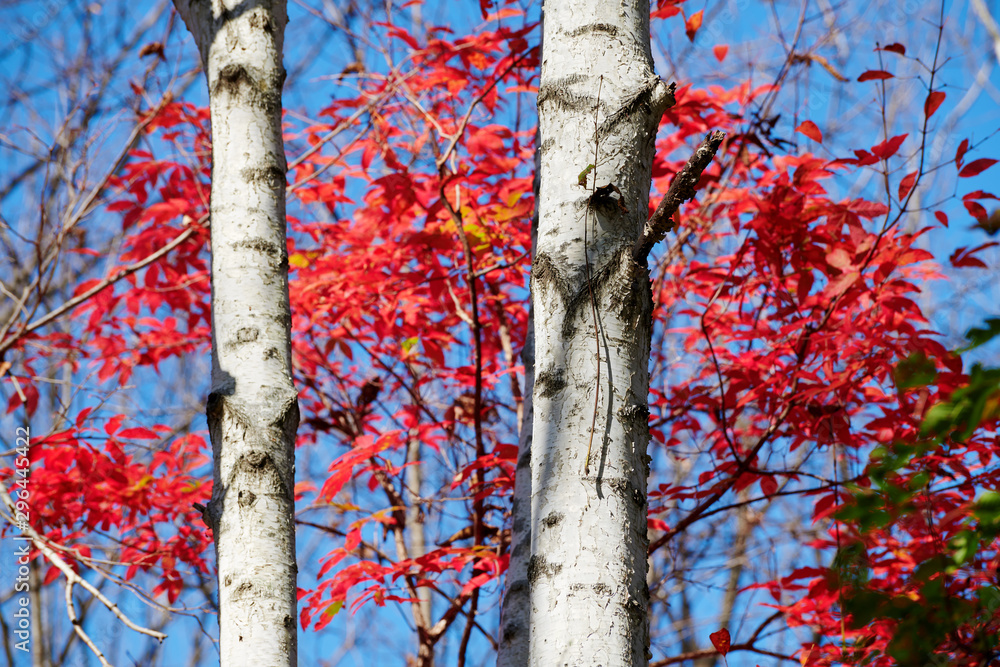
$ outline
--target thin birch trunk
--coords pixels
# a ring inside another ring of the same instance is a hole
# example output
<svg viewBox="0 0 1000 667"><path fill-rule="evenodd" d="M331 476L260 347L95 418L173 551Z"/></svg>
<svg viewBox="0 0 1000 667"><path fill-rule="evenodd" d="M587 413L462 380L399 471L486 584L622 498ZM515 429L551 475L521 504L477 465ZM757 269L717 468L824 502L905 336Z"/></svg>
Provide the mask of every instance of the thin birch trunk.
<svg viewBox="0 0 1000 667"><path fill-rule="evenodd" d="M408 442L407 461L412 463L406 470L406 482L405 497L408 502L407 515L407 524L410 547L409 552L409 558L419 558L427 554L422 503L422 471L421 444L419 438L413 435ZM420 601L418 606L420 617L414 619L418 627L431 628L431 590L426 587L419 587L417 591L417 597Z"/></svg>
<svg viewBox="0 0 1000 667"><path fill-rule="evenodd" d="M175 0L175 5L196 40L209 86L213 147L211 203L213 370L207 413L215 460L213 498L204 514L214 533L219 577L220 654L222 667L296 667L296 576L294 510L294 443L299 417L296 391L292 383L285 209L286 165L281 130L282 51L287 9L284 0Z"/></svg>

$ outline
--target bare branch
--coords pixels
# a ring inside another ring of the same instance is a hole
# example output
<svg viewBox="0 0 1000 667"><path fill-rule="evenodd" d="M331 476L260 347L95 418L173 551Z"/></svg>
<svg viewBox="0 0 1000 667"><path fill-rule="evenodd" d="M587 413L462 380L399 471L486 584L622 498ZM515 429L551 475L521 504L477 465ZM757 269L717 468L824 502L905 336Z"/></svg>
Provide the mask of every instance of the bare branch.
<svg viewBox="0 0 1000 667"><path fill-rule="evenodd" d="M125 615L119 607L88 581L75 572L72 567L53 549L46 538L29 525L25 525L22 530L31 538L33 543L51 563L61 571L67 580L67 591L71 589L73 585L79 585L96 598L123 623L132 630L149 636L161 641L166 638L166 634L138 625ZM0 495L4 504L13 515L5 518L13 525L17 525L14 518L18 512L11 498L9 490L4 483L0 481ZM86 638L81 636L84 641L91 645ZM71 616L71 622L75 615L75 610Z"/></svg>
<svg viewBox="0 0 1000 667"><path fill-rule="evenodd" d="M725 132L716 131L709 134L681 170L675 176L666 194L651 217L647 222L640 238L633 249L633 259L640 264L645 264L650 251L673 227L673 216L683 202L693 198L696 193L695 187L702 174L709 164L726 136Z"/></svg>

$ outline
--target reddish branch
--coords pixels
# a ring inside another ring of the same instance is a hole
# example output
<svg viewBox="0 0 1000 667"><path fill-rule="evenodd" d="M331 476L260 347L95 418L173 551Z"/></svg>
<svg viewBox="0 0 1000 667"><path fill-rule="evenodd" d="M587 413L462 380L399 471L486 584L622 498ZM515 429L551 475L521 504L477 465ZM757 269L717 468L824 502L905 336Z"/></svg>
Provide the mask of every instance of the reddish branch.
<svg viewBox="0 0 1000 667"><path fill-rule="evenodd" d="M651 667L664 667L668 665L683 663L701 658L718 655L721 655L715 648L707 648L684 653L661 660L650 664ZM798 658L754 647L748 643L741 643L739 644L734 644L730 647L728 652L745 651L757 654L797 663L800 662Z"/></svg>
<svg viewBox="0 0 1000 667"><path fill-rule="evenodd" d="M471 305L471 323L474 346L474 364L475 368L474 403L475 458L480 461L485 455L482 427L482 391L483 387L482 326L479 315L477 282L478 276L475 267L475 258L466 234L458 200L454 204L448 199L445 188L450 174L446 166L448 159L455 150L467 127L473 111L493 88L515 68L529 53L525 53L513 60L505 70L493 79L491 83L481 91L471 103L443 153L435 142L431 144L439 177L439 196L456 229L465 259L466 278L469 288ZM478 469L473 472L470 482L472 488L477 490L473 502L473 536L474 548L483 545L484 531L485 502L479 490L484 480L482 472ZM457 665L463 667L478 605L479 587L471 592L467 624L461 637ZM427 119L434 120L416 103L416 108L422 112Z"/></svg>
<svg viewBox="0 0 1000 667"><path fill-rule="evenodd" d="M758 648L754 645L765 628L773 622L783 616L783 612L779 611L773 613L760 624L749 639L745 642L731 645L727 652L744 651L781 659L798 662L798 658ZM650 667L659 667L691 661L704 657L721 655L714 647L687 652L658 661L650 663Z"/></svg>
<svg viewBox="0 0 1000 667"><path fill-rule="evenodd" d="M446 196L444 181L446 177L443 159L439 159L439 170L441 177L439 192L443 203L457 229L466 261L466 278L469 286L472 316L471 326L474 340L474 361L475 365L474 404L475 454L476 460L481 460L485 455L482 427L482 328L478 311L477 279L475 274L474 257L464 227L464 221L455 207L461 204L457 201L454 207ZM485 513L484 500L479 488L483 481L481 472L478 468L472 473L471 485L476 491L474 502L473 519L474 547L479 547L483 541L483 520ZM479 588L472 591L467 623L462 636L459 649L458 662L459 667L464 667L465 657L478 604Z"/></svg>
<svg viewBox="0 0 1000 667"><path fill-rule="evenodd" d="M707 498L685 517L650 545L648 553L653 553L697 521L734 486L741 476L750 470L755 459L763 447L785 422L791 411L802 399L797 396L801 376L796 374L787 393L788 400L781 412L772 421L744 459L736 458L737 470ZM801 368L805 361L813 336L825 328L847 291L835 296L824 310L818 324L807 326L802 333L796 346L796 367ZM878 246L890 229L886 228L877 235L873 244L859 268L859 273L863 274L868 268L875 257ZM711 347L711 337L703 324L702 329ZM725 415L723 415L723 427L725 430Z"/></svg>

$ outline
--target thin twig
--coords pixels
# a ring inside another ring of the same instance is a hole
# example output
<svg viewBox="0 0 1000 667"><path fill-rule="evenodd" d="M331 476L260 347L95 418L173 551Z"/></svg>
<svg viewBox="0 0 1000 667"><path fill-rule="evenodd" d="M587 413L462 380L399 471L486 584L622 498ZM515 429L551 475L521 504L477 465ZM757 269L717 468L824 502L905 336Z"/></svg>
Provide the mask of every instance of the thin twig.
<svg viewBox="0 0 1000 667"><path fill-rule="evenodd" d="M112 667L103 654L83 628L80 620L77 616L72 597L74 582L67 581L65 587L65 598L68 618L75 632L91 651L98 659L103 667Z"/></svg>
<svg viewBox="0 0 1000 667"><path fill-rule="evenodd" d="M68 584L80 585L103 604L121 621L132 630L149 636L161 641L166 638L166 634L138 625L130 619L109 599L88 581L76 573L73 569L49 544L46 538L39 533L31 525L24 525L22 531L29 536L34 544L54 566L58 568L67 579ZM17 510L10 496L10 492L4 483L0 480L0 497L13 516L8 518L12 525L21 526L14 521Z"/></svg>
<svg viewBox="0 0 1000 667"><path fill-rule="evenodd" d="M593 184L584 219L584 250L587 282L594 324L595 338L596 377L594 406L587 449L585 459L584 471L585 475L589 475L589 465L596 422L599 406L601 375L599 326L597 314L596 301L594 296L588 248L588 237L589 217L596 194L597 180L597 166L599 162L599 129L598 120L600 100L603 83L603 75L601 75L595 108L595 150Z"/></svg>
<svg viewBox="0 0 1000 667"><path fill-rule="evenodd" d="M471 102L455 133L452 136L447 147L441 154L436 156L436 161L439 171L443 166L455 149L465 130L471 118L472 112L491 90L518 65L529 55L530 50L517 58L499 75Z"/></svg>
<svg viewBox="0 0 1000 667"><path fill-rule="evenodd" d="M50 312L19 329L16 333L0 342L0 355L26 334L31 332L47 324L91 297L127 276L136 272L162 257L185 241L193 235L198 226L193 224L166 245L143 259L117 271L86 291L69 300ZM204 215L201 220L207 220L208 216Z"/></svg>

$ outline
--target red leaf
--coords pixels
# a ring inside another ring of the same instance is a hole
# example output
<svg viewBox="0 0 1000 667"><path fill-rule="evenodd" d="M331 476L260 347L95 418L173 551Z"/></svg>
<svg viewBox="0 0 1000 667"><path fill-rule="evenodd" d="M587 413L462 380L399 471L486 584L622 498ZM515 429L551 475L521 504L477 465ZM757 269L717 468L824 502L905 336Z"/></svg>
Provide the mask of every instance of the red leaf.
<svg viewBox="0 0 1000 667"><path fill-rule="evenodd" d="M108 421L105 425L105 431L109 436L113 436L117 432L120 427L122 422L124 419L124 415L116 415L108 420Z"/></svg>
<svg viewBox="0 0 1000 667"><path fill-rule="evenodd" d="M471 594L473 590L479 588L494 577L493 573L487 572L485 573L479 574L473 577L466 583L461 592L463 596Z"/></svg>
<svg viewBox="0 0 1000 667"><path fill-rule="evenodd" d="M361 541L361 534L360 529L356 528L349 531L346 537L344 548L344 550L350 552L357 548Z"/></svg>
<svg viewBox="0 0 1000 667"><path fill-rule="evenodd" d="M7 414L11 413L22 404L21 398L23 394L25 401L25 412L29 417L33 416L37 408L39 397L38 390L32 383L21 384L21 391L13 391L8 403Z"/></svg>
<svg viewBox="0 0 1000 667"><path fill-rule="evenodd" d="M771 476L765 476L760 479L761 489L765 496L771 496L777 492L778 488L778 482Z"/></svg>
<svg viewBox="0 0 1000 667"><path fill-rule="evenodd" d="M351 467L344 467L337 471L329 478L325 482L317 498L321 501L331 502L333 499L350 479L352 471Z"/></svg>
<svg viewBox="0 0 1000 667"><path fill-rule="evenodd" d="M905 55L906 47L899 43L893 43L888 45L880 48L884 51L888 51L896 53L900 55Z"/></svg>
<svg viewBox="0 0 1000 667"><path fill-rule="evenodd" d="M847 164L854 164L858 166L866 166L878 163L878 158L867 151L863 150L853 150L857 159L850 159L846 158L839 160Z"/></svg>
<svg viewBox="0 0 1000 667"><path fill-rule="evenodd" d="M917 171L914 171L903 178L900 183L898 191L898 199L903 200L913 187L917 176Z"/></svg>
<svg viewBox="0 0 1000 667"><path fill-rule="evenodd" d="M811 271L807 271L801 274L798 282L796 295L799 303L801 306L809 295L815 279Z"/></svg>
<svg viewBox="0 0 1000 667"><path fill-rule="evenodd" d="M852 256L843 247L838 247L826 254L826 261L834 268L842 270L846 269L852 265Z"/></svg>
<svg viewBox="0 0 1000 667"><path fill-rule="evenodd" d="M694 40L695 34L702 24L703 16L703 10L700 10L692 15L686 22L686 33L688 38L692 43Z"/></svg>
<svg viewBox="0 0 1000 667"><path fill-rule="evenodd" d="M664 520L660 519L652 518L647 518L647 528L654 530L658 530L666 532L670 529L668 524Z"/></svg>
<svg viewBox="0 0 1000 667"><path fill-rule="evenodd" d="M388 34L392 37L394 37L404 42L413 50L419 50L420 46L414 37L406 30L395 26L388 26Z"/></svg>
<svg viewBox="0 0 1000 667"><path fill-rule="evenodd" d="M950 257L951 264L956 268L987 268L987 264L973 255L983 250L1000 245L998 242L989 242L968 250L964 247L958 248Z"/></svg>
<svg viewBox="0 0 1000 667"><path fill-rule="evenodd" d="M965 155L969 147L969 139L964 139L960 144L956 151L955 160L957 168L960 169L962 168L962 163Z"/></svg>
<svg viewBox="0 0 1000 667"><path fill-rule="evenodd" d="M524 12L518 9L508 7L500 9L497 11L492 13L487 17L486 21L496 21L514 16L523 16ZM410 0L410 4L422 4L423 0Z"/></svg>
<svg viewBox="0 0 1000 667"><path fill-rule="evenodd" d="M94 408L92 407L87 407L80 411L76 418L76 426L78 429L82 427L82 425Z"/></svg>
<svg viewBox="0 0 1000 667"><path fill-rule="evenodd" d="M937 220L946 228L950 225L948 223L948 218L946 214L940 211L936 211L934 215Z"/></svg>
<svg viewBox="0 0 1000 667"><path fill-rule="evenodd" d="M60 570L54 566L50 566L47 571L45 577L43 581L43 585L49 585L59 577Z"/></svg>
<svg viewBox="0 0 1000 667"><path fill-rule="evenodd" d="M946 93L939 91L935 91L928 94L924 104L924 112L926 117L929 118L934 114L946 98Z"/></svg>
<svg viewBox="0 0 1000 667"><path fill-rule="evenodd" d="M963 200L976 199L992 199L996 200L1000 199L996 196L990 193L985 192L981 190L977 190L966 194L962 198Z"/></svg>
<svg viewBox="0 0 1000 667"><path fill-rule="evenodd" d="M824 295L831 298L839 296L847 291L860 277L860 273L856 270L846 271L835 280L832 280L824 291Z"/></svg>
<svg viewBox="0 0 1000 667"><path fill-rule="evenodd" d="M884 215L889 212L890 208L881 203L871 202L861 199L851 201L848 205L848 209L858 215L869 219Z"/></svg>
<svg viewBox="0 0 1000 667"><path fill-rule="evenodd" d="M890 138L883 142L872 147L872 153L883 160L887 159L894 155L898 150L908 134L904 134Z"/></svg>
<svg viewBox="0 0 1000 667"><path fill-rule="evenodd" d="M147 439L154 440L159 438L158 434L144 427L136 427L125 429L118 434L118 438L139 439Z"/></svg>
<svg viewBox="0 0 1000 667"><path fill-rule="evenodd" d="M665 19L679 14L681 11L677 6L666 6L651 12L651 18L658 18Z"/></svg>
<svg viewBox="0 0 1000 667"><path fill-rule="evenodd" d="M998 162L996 159L981 158L971 162L961 169L958 176L963 178L975 176Z"/></svg>
<svg viewBox="0 0 1000 667"><path fill-rule="evenodd" d="M969 257L967 253L960 255L958 250L950 258L952 266L956 268L987 268L987 265L980 259L973 257Z"/></svg>
<svg viewBox="0 0 1000 667"><path fill-rule="evenodd" d="M797 126L796 131L805 135L818 143L822 143L823 140L821 131L820 131L813 121L807 120Z"/></svg>
<svg viewBox="0 0 1000 667"><path fill-rule="evenodd" d="M729 631L725 628L710 634L710 640L715 648L721 656L726 656L730 647L731 639Z"/></svg>
<svg viewBox="0 0 1000 667"><path fill-rule="evenodd" d="M977 202L973 200L967 200L962 202L968 211L978 222L983 223L988 219L988 214L985 208Z"/></svg>
<svg viewBox="0 0 1000 667"><path fill-rule="evenodd" d="M718 45L713 48L714 55L719 62L722 62L725 58L727 54L729 49L728 45Z"/></svg>
<svg viewBox="0 0 1000 667"><path fill-rule="evenodd" d="M881 70L868 70L858 77L858 82L863 82L871 80L882 80L892 78L895 76L888 72Z"/></svg>

